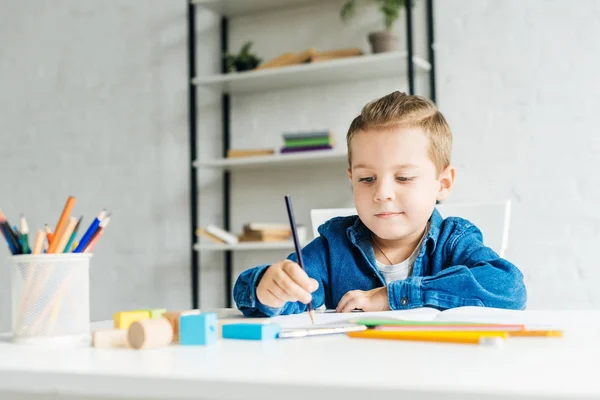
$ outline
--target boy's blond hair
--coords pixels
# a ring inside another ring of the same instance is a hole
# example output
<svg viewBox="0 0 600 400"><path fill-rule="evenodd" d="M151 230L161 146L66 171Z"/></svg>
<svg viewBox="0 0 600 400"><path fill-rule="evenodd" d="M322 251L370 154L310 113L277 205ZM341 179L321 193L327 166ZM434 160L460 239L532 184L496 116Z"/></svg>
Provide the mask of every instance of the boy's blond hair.
<svg viewBox="0 0 600 400"><path fill-rule="evenodd" d="M421 128L427 134L430 144L429 151L430 157L436 167L437 173L441 173L450 163L452 142L452 134L448 123L432 101L423 97L396 91L390 94L370 102L363 107L361 114L354 119L349 128L346 138L348 150L348 162L351 169L351 159L350 144L353 137L358 133L369 130L384 130L400 126Z"/></svg>

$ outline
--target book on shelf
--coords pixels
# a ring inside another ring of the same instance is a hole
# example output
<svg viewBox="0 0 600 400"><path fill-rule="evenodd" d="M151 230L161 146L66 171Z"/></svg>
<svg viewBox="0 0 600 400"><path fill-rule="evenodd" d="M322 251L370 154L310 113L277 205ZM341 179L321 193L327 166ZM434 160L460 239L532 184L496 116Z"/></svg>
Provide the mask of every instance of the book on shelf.
<svg viewBox="0 0 600 400"><path fill-rule="evenodd" d="M241 242L279 242L292 240L292 233L288 224L259 223L253 222L252 223L248 223L243 226L243 233L237 238ZM298 225L297 230L300 241L304 242L306 235L306 228L302 225Z"/></svg>
<svg viewBox="0 0 600 400"><path fill-rule="evenodd" d="M196 229L196 236L203 237L207 239L208 239L214 243L219 244L225 244L226 242L218 236L213 234L209 232L204 228L201 227Z"/></svg>
<svg viewBox="0 0 600 400"><path fill-rule="evenodd" d="M230 244L237 244L239 241L237 236L221 228L214 225L209 225L205 228L200 228L196 233L206 237L210 238L214 237L219 240L225 243ZM203 232L199 230L202 229L204 230L210 235L208 236L201 233Z"/></svg>
<svg viewBox="0 0 600 400"><path fill-rule="evenodd" d="M311 139L327 137L331 137L331 132L328 130L314 130L316 131L293 132L284 132L282 135L284 141L293 140L307 139Z"/></svg>
<svg viewBox="0 0 600 400"><path fill-rule="evenodd" d="M265 148L263 149L229 149L227 153L227 158L238 158L258 156L274 155L277 151L273 148Z"/></svg>
<svg viewBox="0 0 600 400"><path fill-rule="evenodd" d="M346 49L342 49L326 51L320 51L312 54L310 58L310 62L313 63L333 60L338 59L358 56L363 55L363 51L358 48L348 48Z"/></svg>
<svg viewBox="0 0 600 400"><path fill-rule="evenodd" d="M256 70L263 70L283 67L287 66L303 64L321 62L338 59L363 55L363 51L358 48L349 48L330 50L320 51L313 48L308 48L300 52L286 52L264 62L257 67Z"/></svg>
<svg viewBox="0 0 600 400"><path fill-rule="evenodd" d="M299 153L306 152L317 151L332 150L334 146L328 145L320 145L318 146L312 146L296 147L286 148L288 147L283 147L280 149L280 153L283 154Z"/></svg>

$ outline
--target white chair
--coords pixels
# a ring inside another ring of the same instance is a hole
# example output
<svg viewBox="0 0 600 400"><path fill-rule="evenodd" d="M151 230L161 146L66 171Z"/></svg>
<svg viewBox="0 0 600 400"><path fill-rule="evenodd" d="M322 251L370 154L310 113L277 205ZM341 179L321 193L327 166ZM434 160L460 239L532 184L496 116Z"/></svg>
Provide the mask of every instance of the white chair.
<svg viewBox="0 0 600 400"><path fill-rule="evenodd" d="M457 216L468 220L477 226L483 234L484 242L487 246L491 248L503 258L508 245L508 240L511 209L511 202L508 200L499 202L483 203L440 204L435 206L443 217ZM311 221L314 238L319 235L317 230L320 225L333 217L342 216L357 215L356 208L334 208L332 209L315 209L311 210Z"/></svg>

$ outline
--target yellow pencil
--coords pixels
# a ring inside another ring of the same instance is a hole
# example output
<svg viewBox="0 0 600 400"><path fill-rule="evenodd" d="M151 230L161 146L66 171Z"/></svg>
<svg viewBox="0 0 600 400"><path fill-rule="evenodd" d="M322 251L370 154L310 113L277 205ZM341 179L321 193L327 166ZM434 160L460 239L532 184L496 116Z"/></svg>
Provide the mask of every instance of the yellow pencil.
<svg viewBox="0 0 600 400"><path fill-rule="evenodd" d="M472 344L490 344L495 343L507 337L509 333L501 331L472 331L468 332L446 331L386 331L369 329L364 331L354 332L349 332L347 335L353 338L386 339L393 340L421 341Z"/></svg>
<svg viewBox="0 0 600 400"><path fill-rule="evenodd" d="M510 337L563 337L563 332L559 330L522 330L521 331L507 332Z"/></svg>

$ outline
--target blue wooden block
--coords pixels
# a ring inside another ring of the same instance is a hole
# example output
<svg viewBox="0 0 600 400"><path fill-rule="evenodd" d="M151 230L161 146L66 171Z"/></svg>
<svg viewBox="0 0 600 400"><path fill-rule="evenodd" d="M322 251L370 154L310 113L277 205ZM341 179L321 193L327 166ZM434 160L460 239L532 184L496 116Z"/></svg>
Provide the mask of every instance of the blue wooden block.
<svg viewBox="0 0 600 400"><path fill-rule="evenodd" d="M217 327L217 313L208 313L186 314L184 313L180 315L179 322L179 341L180 345L209 345L217 342L217 336L218 332Z"/></svg>
<svg viewBox="0 0 600 400"><path fill-rule="evenodd" d="M261 340L268 340L277 338L280 331L280 326L276 324L260 324L239 323L235 324L222 325L222 338L227 339Z"/></svg>

